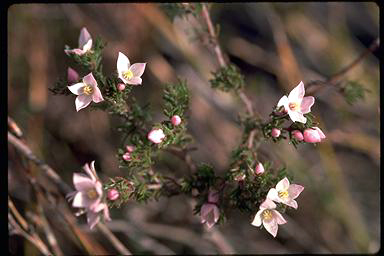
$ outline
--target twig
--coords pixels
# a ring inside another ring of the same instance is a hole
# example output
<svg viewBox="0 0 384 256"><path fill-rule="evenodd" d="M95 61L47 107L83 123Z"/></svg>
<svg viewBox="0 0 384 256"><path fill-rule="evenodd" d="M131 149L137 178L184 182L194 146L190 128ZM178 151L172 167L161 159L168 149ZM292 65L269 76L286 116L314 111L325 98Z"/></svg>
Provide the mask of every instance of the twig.
<svg viewBox="0 0 384 256"><path fill-rule="evenodd" d="M21 130L14 120L10 117L8 115L8 126L10 130L14 133L15 133L16 136L20 138L24 135L23 134Z"/></svg>
<svg viewBox="0 0 384 256"><path fill-rule="evenodd" d="M8 195L8 206L12 213L20 224L24 230L28 230L28 225L25 219L23 218L14 205L10 197Z"/></svg>
<svg viewBox="0 0 384 256"><path fill-rule="evenodd" d="M100 231L104 234L105 238L106 236L112 244L117 250L120 253L118 254L127 255L132 255L132 254L116 237L108 228L105 224L101 223L98 223L97 227L98 227Z"/></svg>

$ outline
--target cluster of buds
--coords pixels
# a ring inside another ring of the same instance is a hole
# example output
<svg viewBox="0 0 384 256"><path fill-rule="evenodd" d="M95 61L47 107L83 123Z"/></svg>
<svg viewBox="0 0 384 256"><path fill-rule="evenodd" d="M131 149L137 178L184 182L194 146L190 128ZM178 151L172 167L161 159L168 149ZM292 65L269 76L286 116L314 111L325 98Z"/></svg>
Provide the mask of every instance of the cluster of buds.
<svg viewBox="0 0 384 256"><path fill-rule="evenodd" d="M130 161L132 159L131 154L134 151L135 147L131 145L127 145L126 147L126 151L123 155L122 158L126 161Z"/></svg>

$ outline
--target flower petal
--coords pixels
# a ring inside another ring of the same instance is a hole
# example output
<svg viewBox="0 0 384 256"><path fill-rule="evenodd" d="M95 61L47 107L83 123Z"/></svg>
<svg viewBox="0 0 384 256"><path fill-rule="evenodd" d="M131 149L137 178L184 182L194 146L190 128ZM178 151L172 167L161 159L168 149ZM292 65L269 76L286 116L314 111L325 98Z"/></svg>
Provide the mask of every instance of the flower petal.
<svg viewBox="0 0 384 256"><path fill-rule="evenodd" d="M144 72L146 65L146 63L136 63L132 65L131 65L129 69L130 70L132 71L134 77L141 77Z"/></svg>
<svg viewBox="0 0 384 256"><path fill-rule="evenodd" d="M119 76L119 78L121 78L120 76L122 72L127 71L129 69L130 63L128 57L126 57L123 53L119 52L117 62L117 69ZM122 81L126 82L125 79Z"/></svg>
<svg viewBox="0 0 384 256"><path fill-rule="evenodd" d="M305 96L301 102L300 109L301 107L301 112L304 114L311 112L311 109L310 109L314 103L315 102L315 98L312 96L307 96L306 98Z"/></svg>
<svg viewBox="0 0 384 256"><path fill-rule="evenodd" d="M79 55L83 55L84 53L85 52L81 49L75 48L77 49L68 50L64 50L67 55L74 54Z"/></svg>
<svg viewBox="0 0 384 256"><path fill-rule="evenodd" d="M262 224L261 213L265 210L259 210L256 214L251 224L251 225L259 227L257 226L260 226Z"/></svg>
<svg viewBox="0 0 384 256"><path fill-rule="evenodd" d="M285 94L279 101L277 105L278 107L283 106L284 106L285 109L288 109L288 102L289 104L288 98Z"/></svg>
<svg viewBox="0 0 384 256"><path fill-rule="evenodd" d="M285 200L284 203L285 204L289 206L294 208L295 209L299 208L298 207L298 205L296 201L292 199L290 200Z"/></svg>
<svg viewBox="0 0 384 256"><path fill-rule="evenodd" d="M79 76L77 72L73 69L69 67L68 66L67 73L67 79L68 83L72 84L77 82L79 80Z"/></svg>
<svg viewBox="0 0 384 256"><path fill-rule="evenodd" d="M88 31L84 26L81 30L78 42L79 44L79 48L83 48L84 45L91 40L91 37Z"/></svg>
<svg viewBox="0 0 384 256"><path fill-rule="evenodd" d="M268 222L264 220L263 221L263 225L268 232L274 237L276 237L278 229L278 225L275 219L272 219L272 220Z"/></svg>
<svg viewBox="0 0 384 256"><path fill-rule="evenodd" d="M268 198L266 198L264 202L261 204L259 208L262 209L272 209L276 208L276 204L271 200Z"/></svg>
<svg viewBox="0 0 384 256"><path fill-rule="evenodd" d="M275 188L271 188L268 193L267 196L267 198L276 202L280 202L281 201L279 197L278 196L278 192Z"/></svg>
<svg viewBox="0 0 384 256"><path fill-rule="evenodd" d="M288 179L287 178L286 176L285 178L278 182L276 186L276 190L279 191L283 191L288 189L290 185L290 183Z"/></svg>
<svg viewBox="0 0 384 256"><path fill-rule="evenodd" d="M76 84L69 86L67 86L68 88L73 94L78 95L79 95L83 94L83 87L86 85L83 83L76 83Z"/></svg>
<svg viewBox="0 0 384 256"><path fill-rule="evenodd" d="M106 207L108 206L104 207L103 212L104 216L104 220L108 221L112 221L111 220L108 207Z"/></svg>
<svg viewBox="0 0 384 256"><path fill-rule="evenodd" d="M317 130L320 137L320 139L324 139L327 137L325 135L320 128L316 127L312 127L316 130Z"/></svg>
<svg viewBox="0 0 384 256"><path fill-rule="evenodd" d="M90 73L83 78L83 83L85 83L85 84L93 87L93 88L97 87L97 82L94 77L92 73L92 72Z"/></svg>
<svg viewBox="0 0 384 256"><path fill-rule="evenodd" d="M142 79L139 77L132 77L131 79L127 80L127 84L136 85L138 85L142 83Z"/></svg>
<svg viewBox="0 0 384 256"><path fill-rule="evenodd" d="M93 102L98 103L102 101L104 101L103 97L99 88L96 86L95 88L94 86L94 91L92 95L92 98Z"/></svg>
<svg viewBox="0 0 384 256"><path fill-rule="evenodd" d="M91 49L92 48L92 44L93 42L91 38L85 45L84 43L84 46L82 48L83 53L85 53Z"/></svg>
<svg viewBox="0 0 384 256"><path fill-rule="evenodd" d="M280 213L281 212L276 211L278 210L274 210L272 211L273 215L273 216L276 220L277 224L281 225L287 223L287 222Z"/></svg>
<svg viewBox="0 0 384 256"><path fill-rule="evenodd" d="M293 199L297 198L304 189L304 187L300 185L295 184L291 184L288 189L289 196L292 200Z"/></svg>
<svg viewBox="0 0 384 256"><path fill-rule="evenodd" d="M75 99L76 110L78 111L88 106L92 100L92 97L87 95L83 95L85 94L77 96L76 101Z"/></svg>
<svg viewBox="0 0 384 256"><path fill-rule="evenodd" d="M73 207L82 208L86 208L93 202L91 201L90 201L86 194L82 192L78 192L74 197L72 204Z"/></svg>
<svg viewBox="0 0 384 256"><path fill-rule="evenodd" d="M87 211L87 222L90 227L90 229L94 229L92 228L100 221L100 217L98 213L91 211Z"/></svg>
<svg viewBox="0 0 384 256"><path fill-rule="evenodd" d="M306 123L307 120L306 117L304 117L302 113L294 111L292 111L288 110L288 113L290 117L293 122L297 122Z"/></svg>
<svg viewBox="0 0 384 256"><path fill-rule="evenodd" d="M303 98L305 93L304 84L302 81L289 93L288 98L290 103L291 102L301 102Z"/></svg>
<svg viewBox="0 0 384 256"><path fill-rule="evenodd" d="M81 191L87 190L88 189L94 187L94 182L88 177L80 173L74 173L73 176L73 183L76 189L76 190Z"/></svg>

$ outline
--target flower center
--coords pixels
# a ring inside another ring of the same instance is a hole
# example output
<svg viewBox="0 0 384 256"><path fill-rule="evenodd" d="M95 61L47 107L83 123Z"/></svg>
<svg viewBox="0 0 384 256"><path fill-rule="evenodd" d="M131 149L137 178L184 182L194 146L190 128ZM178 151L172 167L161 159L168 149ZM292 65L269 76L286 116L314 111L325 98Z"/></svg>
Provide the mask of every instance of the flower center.
<svg viewBox="0 0 384 256"><path fill-rule="evenodd" d="M93 199L97 198L97 193L95 189L93 188L91 188L91 189L87 191L87 195L89 199L93 200Z"/></svg>
<svg viewBox="0 0 384 256"><path fill-rule="evenodd" d="M295 102L291 102L290 104L289 102L289 108L293 111L297 111L299 109L300 105L299 104Z"/></svg>
<svg viewBox="0 0 384 256"><path fill-rule="evenodd" d="M266 220L267 220L267 221L272 219L272 211L268 210L264 210L262 214L263 219Z"/></svg>
<svg viewBox="0 0 384 256"><path fill-rule="evenodd" d="M278 196L281 198L288 198L289 194L287 190L283 190L285 191L280 191L278 192Z"/></svg>
<svg viewBox="0 0 384 256"><path fill-rule="evenodd" d="M133 76L133 74L131 70L126 70L128 71L124 71L122 74L123 78L127 80L130 80Z"/></svg>
<svg viewBox="0 0 384 256"><path fill-rule="evenodd" d="M86 84L83 88L83 90L84 94L89 95L91 95L93 92L93 88L91 86L87 85Z"/></svg>

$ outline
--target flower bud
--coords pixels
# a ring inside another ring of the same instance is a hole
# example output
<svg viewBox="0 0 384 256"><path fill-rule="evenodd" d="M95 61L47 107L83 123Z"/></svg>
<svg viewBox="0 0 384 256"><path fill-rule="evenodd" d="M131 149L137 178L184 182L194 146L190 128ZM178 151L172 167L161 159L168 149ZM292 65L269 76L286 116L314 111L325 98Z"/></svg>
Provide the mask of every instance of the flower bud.
<svg viewBox="0 0 384 256"><path fill-rule="evenodd" d="M181 122L181 120L180 116L176 115L174 115L173 117L172 115L171 121L174 126L178 126Z"/></svg>
<svg viewBox="0 0 384 256"><path fill-rule="evenodd" d="M132 145L128 145L127 144L126 149L129 153L132 153L134 151L135 147Z"/></svg>
<svg viewBox="0 0 384 256"><path fill-rule="evenodd" d="M264 173L265 170L264 169L263 164L259 162L256 167L255 169L255 173L258 175Z"/></svg>
<svg viewBox="0 0 384 256"><path fill-rule="evenodd" d="M208 194L208 202L211 203L217 203L219 199L219 193L215 190L210 190Z"/></svg>
<svg viewBox="0 0 384 256"><path fill-rule="evenodd" d="M322 141L322 140L326 138L326 137L322 131L317 127L311 127L313 128L309 128L305 130L304 131L304 141L310 143L317 143Z"/></svg>
<svg viewBox="0 0 384 256"><path fill-rule="evenodd" d="M293 132L292 130L292 135L296 140L301 141L304 139L302 132L298 130L294 130Z"/></svg>
<svg viewBox="0 0 384 256"><path fill-rule="evenodd" d="M165 135L162 129L154 129L150 131L148 135L148 139L152 142L156 144L157 144L161 143L166 136Z"/></svg>
<svg viewBox="0 0 384 256"><path fill-rule="evenodd" d="M120 83L117 85L117 89L120 91L123 91L125 88L125 84L124 83Z"/></svg>
<svg viewBox="0 0 384 256"><path fill-rule="evenodd" d="M119 192L114 188L110 189L109 189L107 193L107 196L109 200L113 201L117 199L118 199L119 195Z"/></svg>
<svg viewBox="0 0 384 256"><path fill-rule="evenodd" d="M77 72L73 69L69 67L68 66L67 75L67 80L69 84L71 84L75 83L79 80L79 76Z"/></svg>
<svg viewBox="0 0 384 256"><path fill-rule="evenodd" d="M273 128L271 132L272 137L276 138L280 136L281 132L282 131L276 128Z"/></svg>
<svg viewBox="0 0 384 256"><path fill-rule="evenodd" d="M130 152L126 152L123 156L123 159L126 161L130 161L132 159L131 156Z"/></svg>

